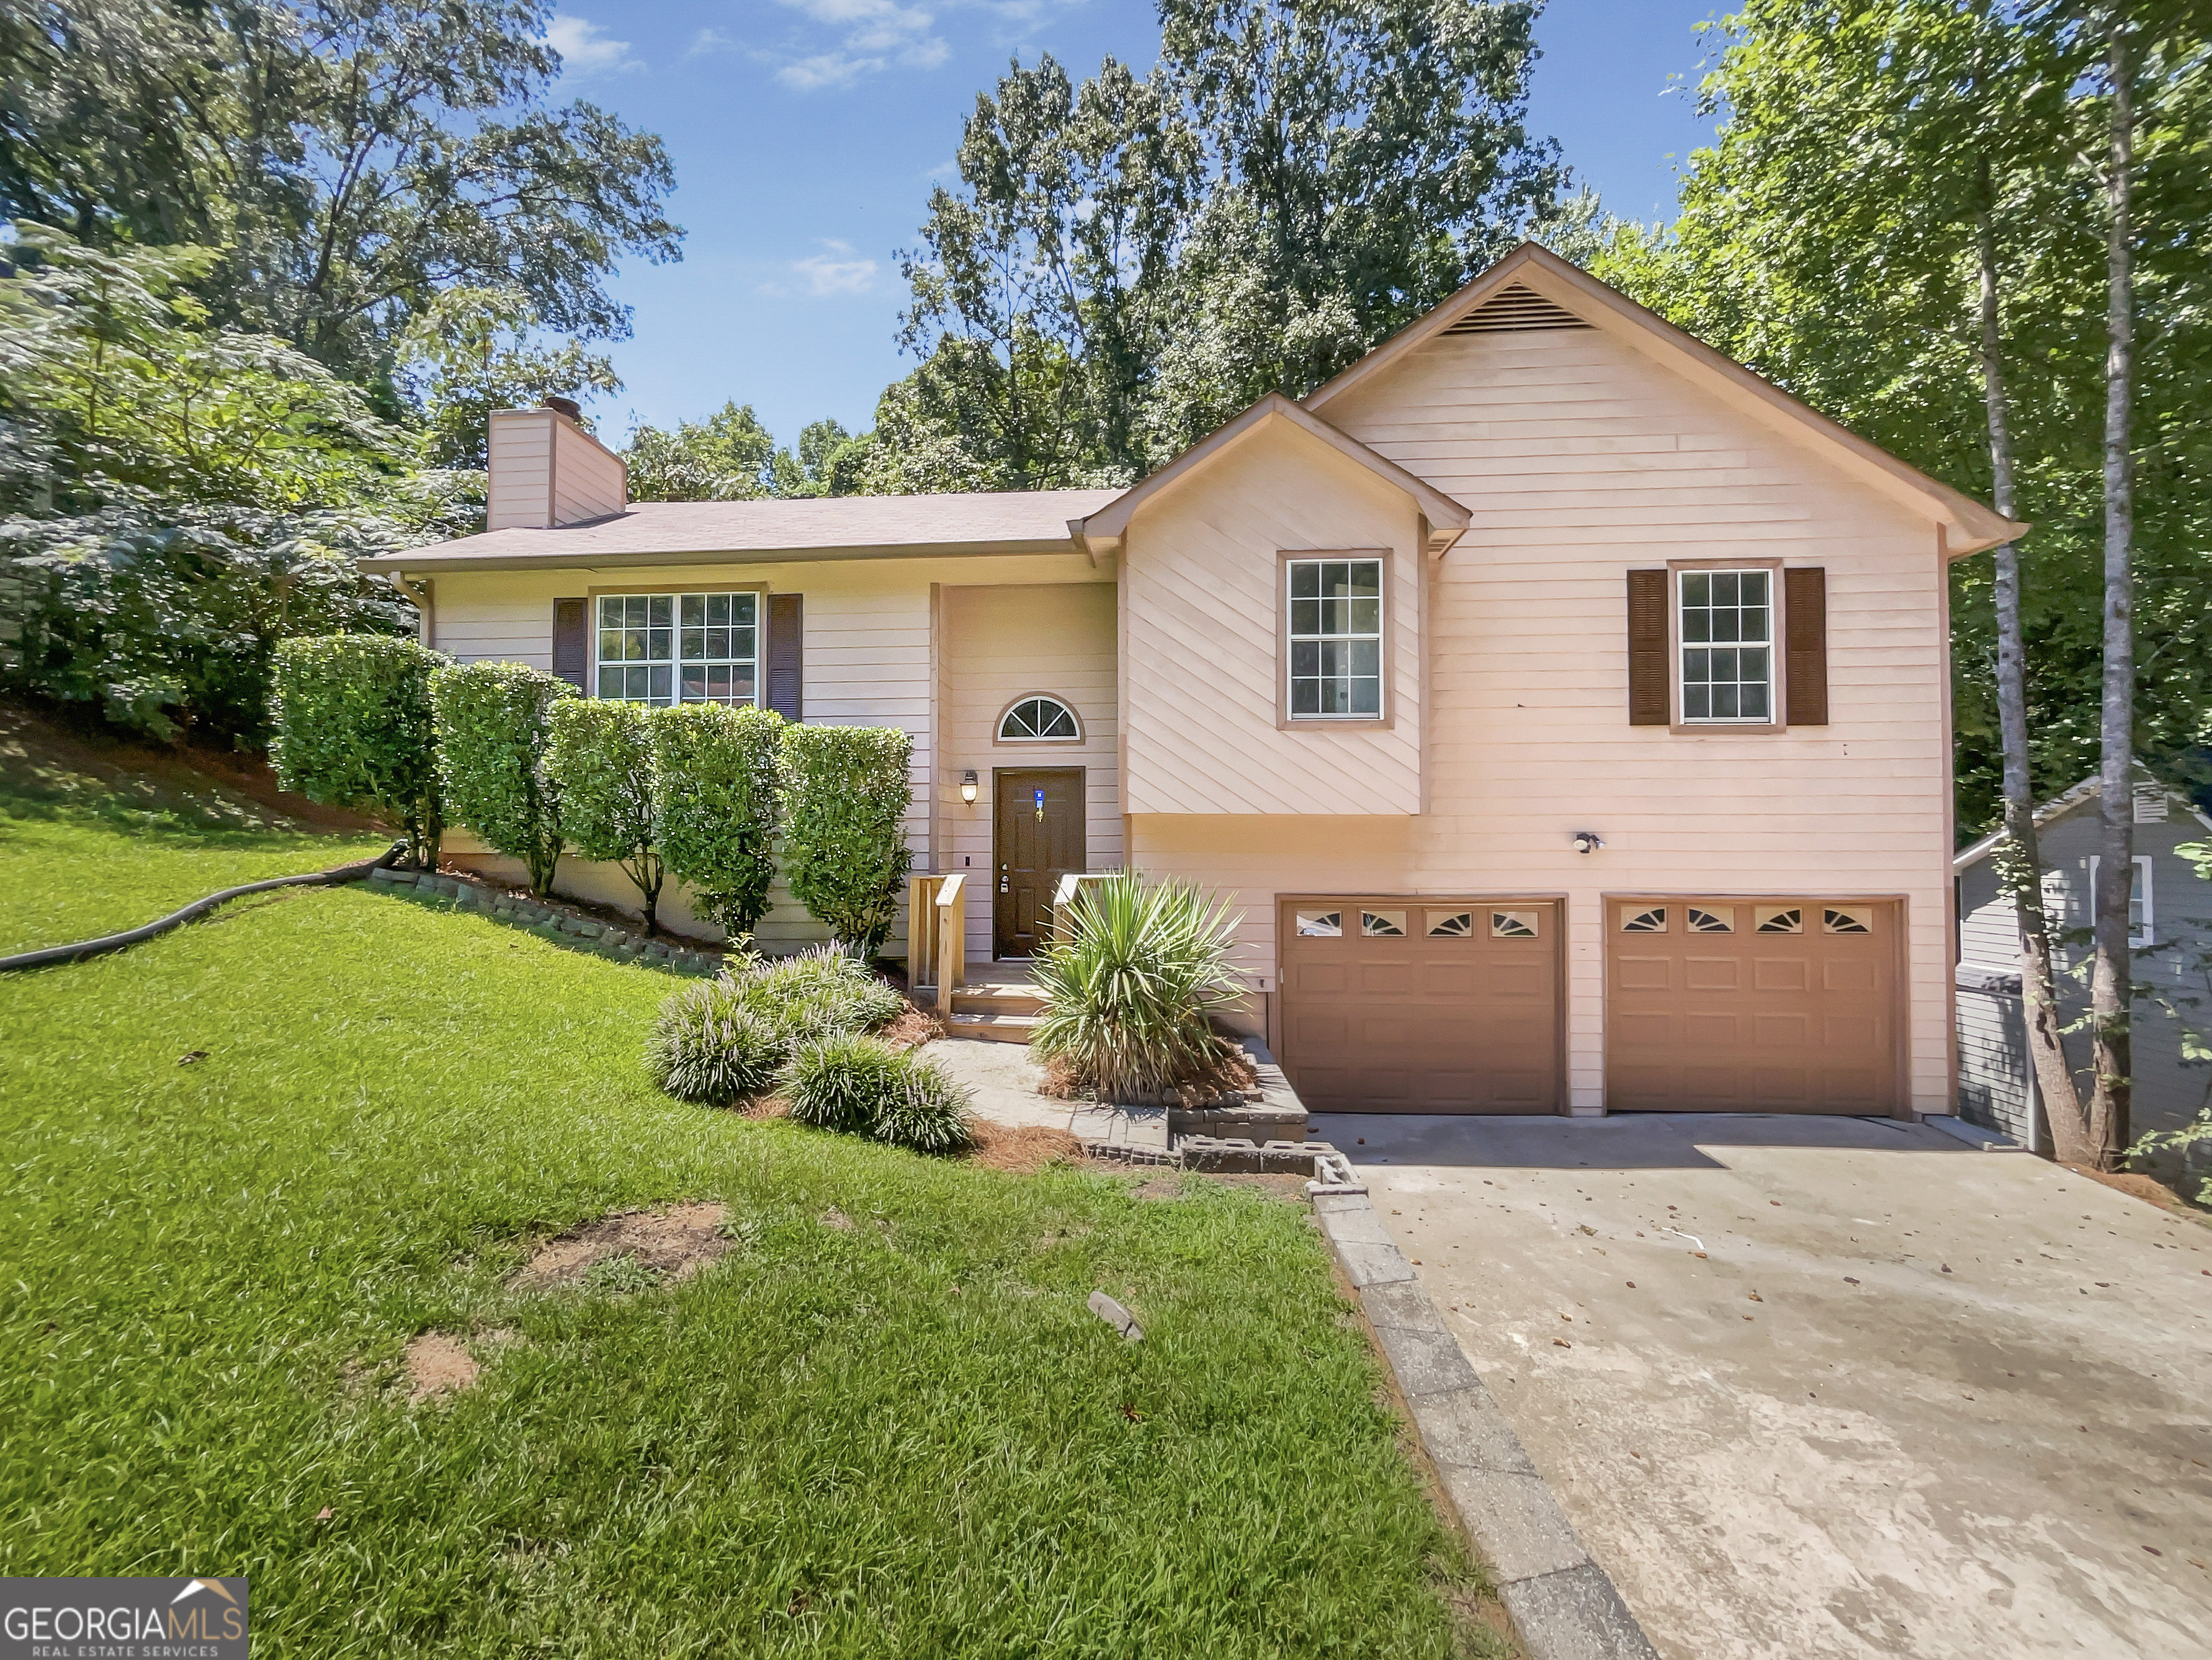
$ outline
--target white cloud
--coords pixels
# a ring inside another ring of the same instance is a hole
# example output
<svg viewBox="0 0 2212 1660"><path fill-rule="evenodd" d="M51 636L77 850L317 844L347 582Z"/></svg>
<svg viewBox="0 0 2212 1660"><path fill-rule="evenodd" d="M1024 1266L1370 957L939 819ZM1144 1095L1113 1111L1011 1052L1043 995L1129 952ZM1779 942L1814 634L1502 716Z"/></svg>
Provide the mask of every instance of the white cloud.
<svg viewBox="0 0 2212 1660"><path fill-rule="evenodd" d="M700 29L694 38L686 53L686 57L696 57L719 52L738 50L741 44L735 37L722 30L709 27Z"/></svg>
<svg viewBox="0 0 2212 1660"><path fill-rule="evenodd" d="M937 67L950 57L949 43L934 33L935 14L919 6L902 6L894 0L779 0L780 3L842 33L838 47L789 63L778 71L778 80L801 91L848 85L865 76L880 72L891 65L923 70Z"/></svg>
<svg viewBox="0 0 2212 1660"><path fill-rule="evenodd" d="M556 13L548 24L545 40L562 58L564 75L580 76L642 70L644 63L632 56L630 42L607 39L600 26L579 17Z"/></svg>
<svg viewBox="0 0 2212 1660"><path fill-rule="evenodd" d="M866 294L870 291L878 268L876 260L854 257L852 246L841 240L824 239L821 246L828 252L792 262L791 269L808 281L808 293L816 297Z"/></svg>

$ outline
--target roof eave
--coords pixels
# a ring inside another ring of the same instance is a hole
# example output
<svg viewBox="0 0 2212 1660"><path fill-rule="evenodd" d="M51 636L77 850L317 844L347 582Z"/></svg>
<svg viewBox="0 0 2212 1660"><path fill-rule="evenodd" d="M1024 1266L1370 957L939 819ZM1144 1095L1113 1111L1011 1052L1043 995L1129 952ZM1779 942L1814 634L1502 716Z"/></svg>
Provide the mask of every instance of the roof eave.
<svg viewBox="0 0 2212 1660"><path fill-rule="evenodd" d="M926 543L796 546L738 550L717 549L589 551L570 548L506 553L441 553L434 550L459 544L434 544L428 549L364 558L359 568L371 574L428 574L562 568L586 569L730 564L827 562L877 559L1058 555L1082 557L1089 551L1069 537Z"/></svg>

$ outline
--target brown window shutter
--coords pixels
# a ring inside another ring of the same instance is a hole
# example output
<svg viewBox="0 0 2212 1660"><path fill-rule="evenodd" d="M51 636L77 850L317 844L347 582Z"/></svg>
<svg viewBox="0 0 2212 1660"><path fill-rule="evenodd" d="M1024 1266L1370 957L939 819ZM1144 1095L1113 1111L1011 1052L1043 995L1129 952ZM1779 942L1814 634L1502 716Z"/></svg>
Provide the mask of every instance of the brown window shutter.
<svg viewBox="0 0 2212 1660"><path fill-rule="evenodd" d="M1784 572L1784 597L1786 724L1793 727L1828 724L1828 705L1825 569L1821 568L1786 568Z"/></svg>
<svg viewBox="0 0 2212 1660"><path fill-rule="evenodd" d="M1665 569L1631 569L1627 573L1629 689L1629 724L1668 726L1672 709L1668 652L1669 629L1668 609L1669 573Z"/></svg>
<svg viewBox="0 0 2212 1660"><path fill-rule="evenodd" d="M775 594L768 597L766 705L793 722L802 719L804 666L803 636L803 595Z"/></svg>
<svg viewBox="0 0 2212 1660"><path fill-rule="evenodd" d="M552 660L552 673L579 689L588 692L589 639L586 599L579 598L555 599Z"/></svg>

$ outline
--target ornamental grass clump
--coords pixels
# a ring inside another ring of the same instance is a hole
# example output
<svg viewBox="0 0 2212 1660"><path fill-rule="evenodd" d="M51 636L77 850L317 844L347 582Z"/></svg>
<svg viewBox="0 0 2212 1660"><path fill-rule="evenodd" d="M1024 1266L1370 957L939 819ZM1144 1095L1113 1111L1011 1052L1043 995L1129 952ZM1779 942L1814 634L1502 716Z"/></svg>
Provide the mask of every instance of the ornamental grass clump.
<svg viewBox="0 0 2212 1660"><path fill-rule="evenodd" d="M688 986L663 1001L648 1037L646 1054L647 1068L657 1086L675 1098L707 1105L726 1106L769 1092L788 1060L792 1046L789 1032L749 1005L740 987L727 978Z"/></svg>
<svg viewBox="0 0 2212 1660"><path fill-rule="evenodd" d="M906 999L851 958L826 947L781 960L757 962L728 970L716 981L684 988L663 1001L648 1038L646 1057L648 1072L660 1089L682 1099L721 1107L769 1093L781 1085L796 1052L810 1046L860 1036L890 1023L907 1009Z"/></svg>
<svg viewBox="0 0 2212 1660"><path fill-rule="evenodd" d="M1212 1019L1240 1002L1243 989L1227 964L1236 920L1191 885L1171 881L1147 886L1133 874L1119 873L1083 886L1055 918L1055 938L1036 958L1035 978L1047 1004L1031 1037L1030 1049L1042 1062L1057 1062L1083 1086L1111 1101L1146 1101L1185 1090L1218 1088L1237 1076L1238 1053L1212 1026Z"/></svg>
<svg viewBox="0 0 2212 1660"><path fill-rule="evenodd" d="M959 1152L973 1144L968 1093L938 1067L911 1051L896 1051L878 1038L849 1034L809 1043L794 1054L784 1087L793 1118L823 1128L868 1136L886 1143L933 1154Z"/></svg>

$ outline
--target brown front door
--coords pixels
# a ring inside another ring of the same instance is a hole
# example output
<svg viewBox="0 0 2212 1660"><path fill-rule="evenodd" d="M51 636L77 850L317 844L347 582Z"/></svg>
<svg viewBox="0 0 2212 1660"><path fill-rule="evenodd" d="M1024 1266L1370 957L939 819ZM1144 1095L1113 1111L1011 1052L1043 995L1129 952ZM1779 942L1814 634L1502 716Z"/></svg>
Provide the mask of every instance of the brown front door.
<svg viewBox="0 0 2212 1660"><path fill-rule="evenodd" d="M1000 959L1030 958L1041 942L1058 883L1064 875L1085 869L1085 770L1077 769L999 770L995 775L994 956Z"/></svg>
<svg viewBox="0 0 2212 1660"><path fill-rule="evenodd" d="M1550 1113L1560 1106L1559 906L1556 902L1500 899L1333 897L1283 901L1280 907L1283 1065L1306 1106L1315 1111L1425 1113Z"/></svg>
<svg viewBox="0 0 2212 1660"><path fill-rule="evenodd" d="M1899 908L1893 903L1799 897L1760 900L1669 897L1606 900L1607 948L1606 1105L1611 1110L1730 1111L1889 1115L1901 1104Z"/></svg>

